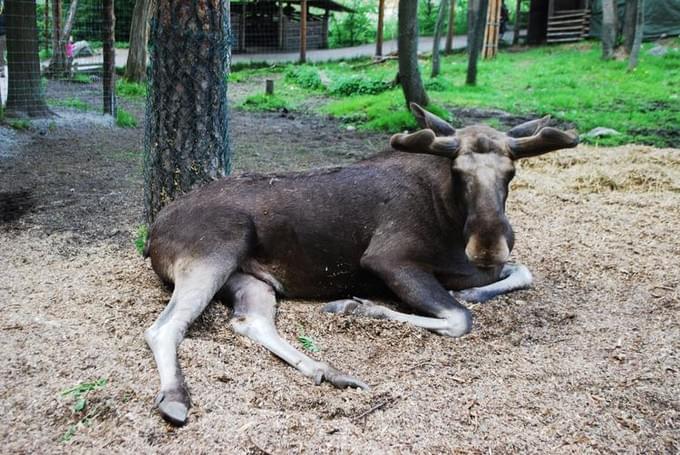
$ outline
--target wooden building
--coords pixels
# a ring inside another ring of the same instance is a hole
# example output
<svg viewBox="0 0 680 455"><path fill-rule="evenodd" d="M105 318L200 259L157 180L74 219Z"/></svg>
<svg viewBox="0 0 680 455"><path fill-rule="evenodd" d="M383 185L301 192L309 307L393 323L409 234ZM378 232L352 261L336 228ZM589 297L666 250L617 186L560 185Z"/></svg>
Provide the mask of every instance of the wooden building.
<svg viewBox="0 0 680 455"><path fill-rule="evenodd" d="M300 49L301 0L286 1L276 0L258 0L252 1L242 0L231 2L230 14L232 39L232 49L234 53L284 51L295 51ZM339 12L352 12L352 10L331 0L308 0L306 20L307 26L306 49L323 49L328 47L328 34L330 13L334 11Z"/></svg>
<svg viewBox="0 0 680 455"><path fill-rule="evenodd" d="M544 42L553 43L579 41L587 37L589 33L591 13L591 7L590 0L531 0L530 7L527 40L528 44L539 44Z"/></svg>

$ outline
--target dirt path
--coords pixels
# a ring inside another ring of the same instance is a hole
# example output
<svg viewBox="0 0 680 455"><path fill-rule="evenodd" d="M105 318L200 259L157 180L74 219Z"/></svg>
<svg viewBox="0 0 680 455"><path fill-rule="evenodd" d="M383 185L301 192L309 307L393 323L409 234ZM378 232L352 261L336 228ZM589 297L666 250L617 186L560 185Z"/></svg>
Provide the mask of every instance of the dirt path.
<svg viewBox="0 0 680 455"><path fill-rule="evenodd" d="M677 452L680 448L680 232L680 151L631 146L609 149L581 147L526 162L518 172L507 210L518 235L514 258L527 264L536 276L536 287L472 307L476 325L472 334L456 341L400 324L319 314L319 305L283 301L277 321L282 334L294 344L300 331L315 339L321 351L313 355L361 377L372 385L370 392L336 390L326 385L317 387L259 347L232 333L228 326L229 308L215 303L191 330L180 352L194 403L188 426L177 430L165 424L151 408L159 379L142 335L170 298L147 265L134 251L132 240L141 215L141 130L110 129L100 125L72 130L64 128L15 134L10 155L0 157L0 271L0 331L4 345L0 355L0 434L4 453L62 452L221 453L355 452L360 453L526 452L531 453L636 452ZM237 170L292 169L349 162L383 148L387 137L346 131L325 119L306 116L253 115L235 111L231 123ZM86 395L85 414L91 413L89 426L77 425L68 444L59 440L84 414L71 411L76 400L61 391L102 377L108 384Z"/></svg>

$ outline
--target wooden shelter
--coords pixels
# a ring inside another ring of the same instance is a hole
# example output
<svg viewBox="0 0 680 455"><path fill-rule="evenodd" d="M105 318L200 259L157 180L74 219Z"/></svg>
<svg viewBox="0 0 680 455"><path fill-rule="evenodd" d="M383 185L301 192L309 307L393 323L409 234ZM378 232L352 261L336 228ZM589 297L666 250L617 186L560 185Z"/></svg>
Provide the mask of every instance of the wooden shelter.
<svg viewBox="0 0 680 455"><path fill-rule="evenodd" d="M591 8L590 0L535 0L531 0L527 36L527 41L530 44L567 42L580 41L589 35Z"/></svg>
<svg viewBox="0 0 680 455"><path fill-rule="evenodd" d="M243 0L232 2L230 15L233 52L237 53L252 52L291 51L300 50L304 44L301 39L301 31L305 18L302 12L302 5L306 3L306 49L323 49L328 47L328 30L330 12L353 12L353 10L331 0L258 0L252 1Z"/></svg>

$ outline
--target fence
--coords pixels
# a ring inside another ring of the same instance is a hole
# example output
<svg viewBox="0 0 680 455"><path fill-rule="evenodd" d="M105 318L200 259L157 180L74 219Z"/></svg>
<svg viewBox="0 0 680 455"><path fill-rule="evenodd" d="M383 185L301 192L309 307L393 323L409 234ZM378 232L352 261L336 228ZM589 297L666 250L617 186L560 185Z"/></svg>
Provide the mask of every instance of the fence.
<svg viewBox="0 0 680 455"><path fill-rule="evenodd" d="M37 0L5 0L3 13L7 34L7 59L6 78L1 79L0 90L2 101L6 101L7 114L14 112L20 116L40 116L51 112L70 111L115 113L113 49L113 0Z"/></svg>

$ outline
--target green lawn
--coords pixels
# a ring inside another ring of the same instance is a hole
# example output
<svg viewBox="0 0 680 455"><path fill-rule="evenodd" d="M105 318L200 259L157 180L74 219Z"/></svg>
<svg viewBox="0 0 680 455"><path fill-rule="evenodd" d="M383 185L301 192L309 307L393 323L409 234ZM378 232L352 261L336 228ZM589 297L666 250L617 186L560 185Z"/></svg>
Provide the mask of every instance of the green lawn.
<svg viewBox="0 0 680 455"><path fill-rule="evenodd" d="M581 134L597 126L612 128L624 134L597 140L600 144L611 145L632 142L661 146L670 146L680 139L680 38L670 43L671 50L663 57L650 56L647 51L653 44L644 44L638 68L632 72L626 72L627 61L600 61L601 44L594 42L536 48L521 52L502 51L495 60L480 62L477 87L465 86L466 56L462 54L443 57L442 74L436 79L429 79L430 60L421 60L423 76L434 110L443 115L448 115L441 108L467 107L494 108L517 114L543 115L550 114L557 119L575 124ZM277 103L294 109L308 95L320 100L315 106L316 111L337 117L365 129L395 131L415 127L412 117L406 110L401 89L390 84L397 71L397 63L393 61L372 65L368 59L313 65L292 65L284 67L245 68L232 72L229 81L238 85L255 76L261 77L273 72L283 74L277 88ZM258 104L251 101L246 108L255 110ZM264 110L272 106L260 98Z"/></svg>

